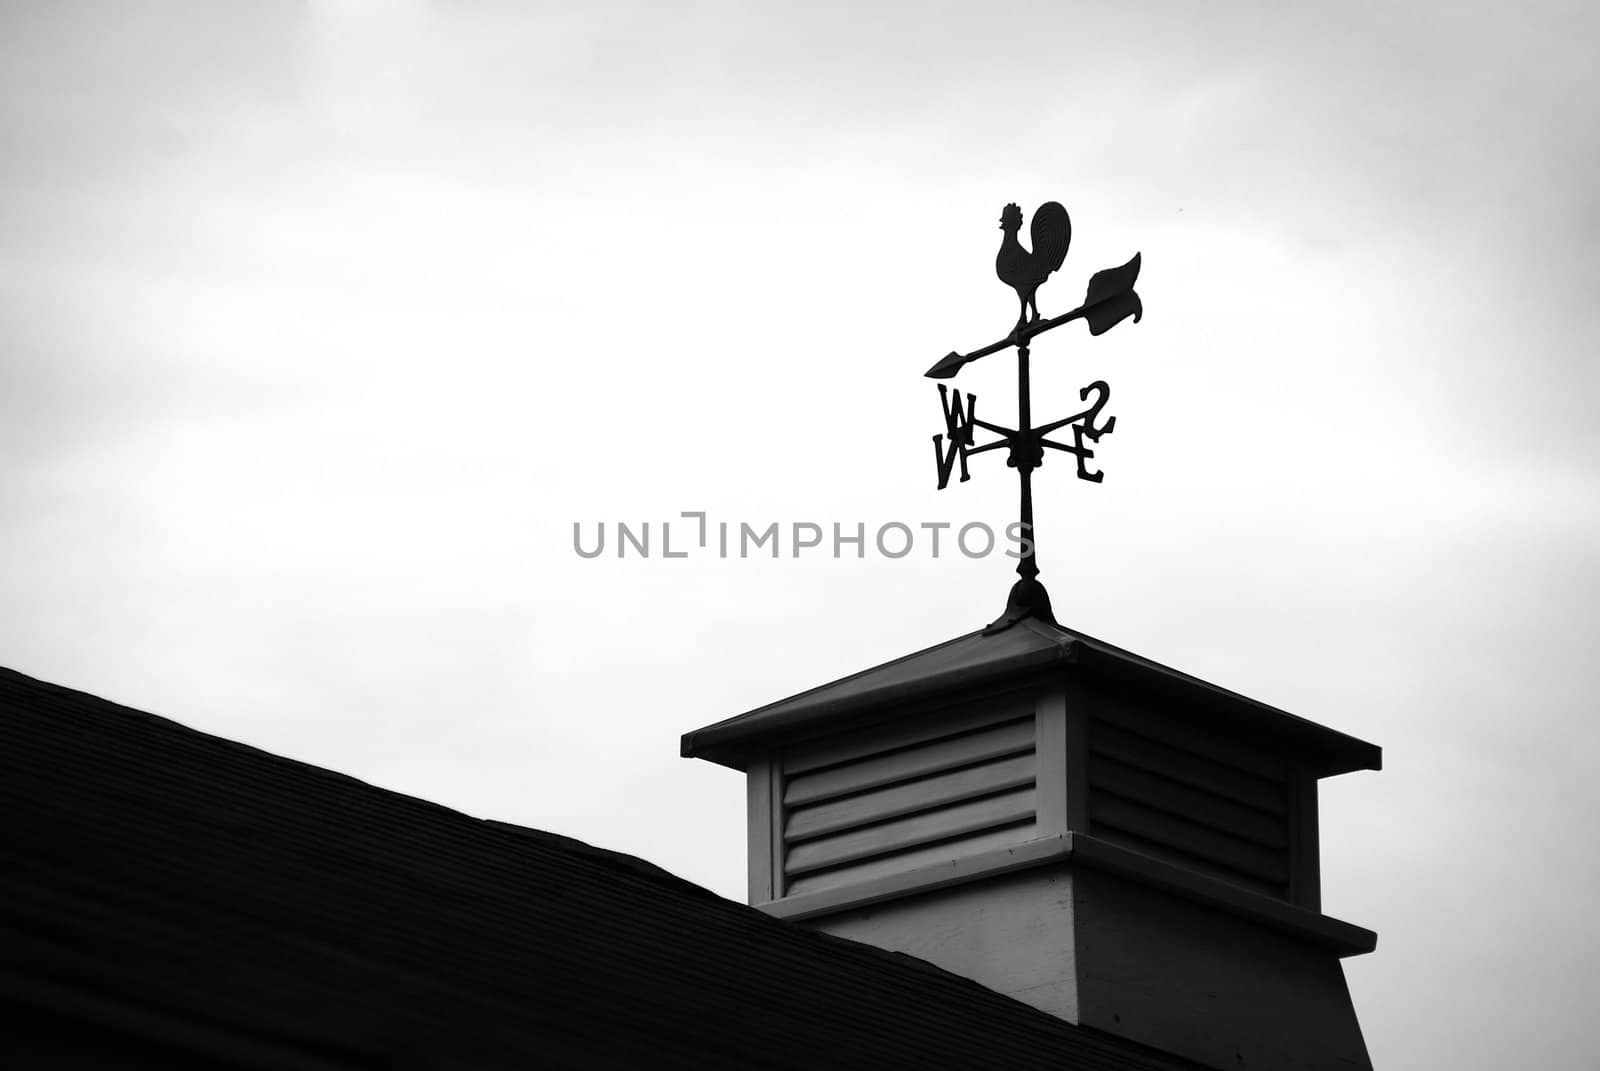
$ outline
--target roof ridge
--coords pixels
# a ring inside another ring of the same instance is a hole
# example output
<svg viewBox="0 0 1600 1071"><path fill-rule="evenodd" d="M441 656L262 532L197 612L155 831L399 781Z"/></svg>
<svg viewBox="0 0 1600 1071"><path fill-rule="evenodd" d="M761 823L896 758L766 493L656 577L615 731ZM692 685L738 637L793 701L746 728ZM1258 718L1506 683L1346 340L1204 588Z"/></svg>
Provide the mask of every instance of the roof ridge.
<svg viewBox="0 0 1600 1071"><path fill-rule="evenodd" d="M633 875L679 890L729 903L737 903L641 857L618 851L599 847L574 837L495 819L476 819L485 826L533 841L547 848L583 858L606 866L624 870Z"/></svg>

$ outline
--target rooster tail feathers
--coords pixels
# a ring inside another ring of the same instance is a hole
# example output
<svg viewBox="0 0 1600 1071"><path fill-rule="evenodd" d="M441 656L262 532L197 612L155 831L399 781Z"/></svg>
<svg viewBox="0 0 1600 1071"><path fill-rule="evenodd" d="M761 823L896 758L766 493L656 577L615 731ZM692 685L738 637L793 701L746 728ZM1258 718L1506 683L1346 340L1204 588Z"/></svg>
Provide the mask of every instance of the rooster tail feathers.
<svg viewBox="0 0 1600 1071"><path fill-rule="evenodd" d="M1033 255L1036 263L1052 272L1060 268L1067 254L1071 238L1071 224L1067 211L1060 203L1052 201L1040 206L1033 215L1030 226Z"/></svg>

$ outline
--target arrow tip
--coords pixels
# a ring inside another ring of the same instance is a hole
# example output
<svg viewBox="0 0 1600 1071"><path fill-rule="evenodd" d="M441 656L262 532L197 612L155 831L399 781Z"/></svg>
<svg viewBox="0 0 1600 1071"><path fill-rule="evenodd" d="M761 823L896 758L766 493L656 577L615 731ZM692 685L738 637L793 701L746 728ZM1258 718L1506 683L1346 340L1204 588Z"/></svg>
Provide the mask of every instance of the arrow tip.
<svg viewBox="0 0 1600 1071"><path fill-rule="evenodd" d="M925 372L926 378L945 379L954 377L967 361L961 354L952 351Z"/></svg>

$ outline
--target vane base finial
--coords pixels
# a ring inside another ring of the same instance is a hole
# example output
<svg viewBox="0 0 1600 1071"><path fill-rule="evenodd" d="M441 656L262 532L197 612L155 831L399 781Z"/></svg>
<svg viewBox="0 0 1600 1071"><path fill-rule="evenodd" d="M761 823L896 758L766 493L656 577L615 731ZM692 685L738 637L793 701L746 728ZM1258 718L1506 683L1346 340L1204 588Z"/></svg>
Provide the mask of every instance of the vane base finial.
<svg viewBox="0 0 1600 1071"><path fill-rule="evenodd" d="M984 633L991 634L1002 631L1029 617L1053 625L1057 624L1046 589L1036 578L1026 577L1013 584L1004 613L984 629Z"/></svg>

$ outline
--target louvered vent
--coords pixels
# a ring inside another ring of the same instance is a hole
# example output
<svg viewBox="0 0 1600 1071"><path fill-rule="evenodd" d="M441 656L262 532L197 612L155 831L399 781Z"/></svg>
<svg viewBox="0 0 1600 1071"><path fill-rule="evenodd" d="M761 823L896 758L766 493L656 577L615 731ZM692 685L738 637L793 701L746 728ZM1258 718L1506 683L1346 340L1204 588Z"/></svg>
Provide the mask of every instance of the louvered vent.
<svg viewBox="0 0 1600 1071"><path fill-rule="evenodd" d="M1290 874L1289 815L1286 772L1280 765L1261 755L1185 739L1152 724L1135 724L1098 717L1090 719L1088 772L1090 831L1097 837L1275 897L1288 899Z"/></svg>
<svg viewBox="0 0 1600 1071"><path fill-rule="evenodd" d="M827 747L793 751L782 758L781 802L783 896L829 889L1032 839L1036 834L1036 769L1034 717L1030 714L979 725L948 723L941 728L901 729L870 739L855 740L847 751Z"/></svg>

